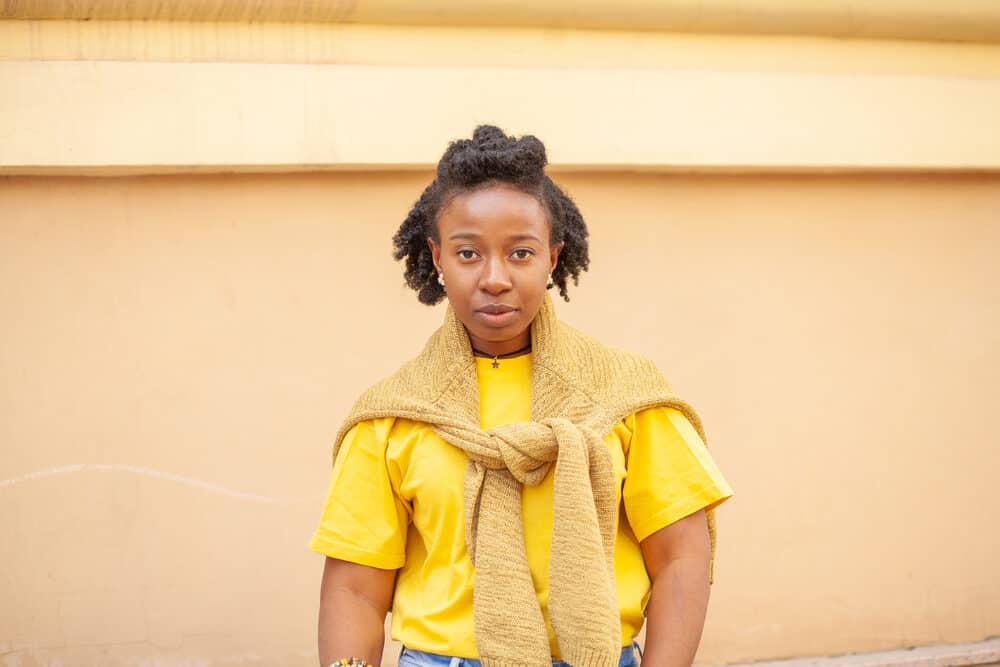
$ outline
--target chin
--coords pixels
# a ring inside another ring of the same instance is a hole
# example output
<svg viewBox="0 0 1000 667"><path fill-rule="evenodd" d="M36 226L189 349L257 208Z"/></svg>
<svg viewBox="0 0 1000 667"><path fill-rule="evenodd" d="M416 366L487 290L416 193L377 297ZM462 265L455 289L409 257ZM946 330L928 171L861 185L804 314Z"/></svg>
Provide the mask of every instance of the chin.
<svg viewBox="0 0 1000 667"><path fill-rule="evenodd" d="M507 328L505 329L490 329L475 331L473 332L477 338L490 343L497 343L504 342L517 336L517 328Z"/></svg>
<svg viewBox="0 0 1000 667"><path fill-rule="evenodd" d="M518 323L496 328L486 327L481 327L474 331L475 335L482 340L492 343L500 343L508 341L520 335L527 327Z"/></svg>

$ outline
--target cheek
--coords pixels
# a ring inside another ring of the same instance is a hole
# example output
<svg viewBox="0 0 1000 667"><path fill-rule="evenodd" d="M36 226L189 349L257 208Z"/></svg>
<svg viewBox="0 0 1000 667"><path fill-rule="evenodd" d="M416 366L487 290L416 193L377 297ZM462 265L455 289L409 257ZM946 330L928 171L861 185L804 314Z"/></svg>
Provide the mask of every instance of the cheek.
<svg viewBox="0 0 1000 667"><path fill-rule="evenodd" d="M462 294L464 295L472 293L478 288L479 282L479 276L478 272L466 265L458 263L454 263L450 265L443 265L446 280L452 287L456 295Z"/></svg>

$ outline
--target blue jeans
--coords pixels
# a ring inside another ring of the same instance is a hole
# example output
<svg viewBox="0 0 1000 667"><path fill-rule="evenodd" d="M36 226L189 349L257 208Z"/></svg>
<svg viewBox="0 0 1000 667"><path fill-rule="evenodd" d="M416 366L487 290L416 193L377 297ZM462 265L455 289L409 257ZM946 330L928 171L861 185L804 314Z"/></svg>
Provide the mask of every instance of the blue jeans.
<svg viewBox="0 0 1000 667"><path fill-rule="evenodd" d="M481 667L481 662L475 659L455 657L419 651L403 647L397 667ZM619 662L619 667L639 667L637 652L641 655L637 642L632 645L623 648ZM553 661L553 667L573 667L567 663L560 661Z"/></svg>

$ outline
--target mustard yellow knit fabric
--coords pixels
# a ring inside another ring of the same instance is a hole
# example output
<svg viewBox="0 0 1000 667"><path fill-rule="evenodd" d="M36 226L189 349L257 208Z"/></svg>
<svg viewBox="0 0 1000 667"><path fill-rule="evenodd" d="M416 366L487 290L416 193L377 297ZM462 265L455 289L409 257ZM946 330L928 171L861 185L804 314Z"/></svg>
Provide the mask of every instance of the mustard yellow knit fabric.
<svg viewBox="0 0 1000 667"><path fill-rule="evenodd" d="M450 306L443 325L431 336L420 355L361 395L335 438L334 457L346 432L360 421L383 417L402 417L430 424L443 439L466 452L469 458L464 491L466 546L475 568L474 612L477 650L484 667L551 666L548 635L536 597L525 552L521 513L521 485L538 485L555 465L552 547L549 578L549 614L563 660L577 667L613 667L619 663L621 634L618 605L615 597L613 553L617 512L612 461L602 437L626 416L653 406L670 406L682 412L705 440L700 419L689 405L676 396L655 365L641 356L611 348L557 320L551 300L547 295L532 325L532 421L512 423L485 431L479 427L477 372L467 332ZM708 511L708 521L713 553L715 544L714 512Z"/></svg>

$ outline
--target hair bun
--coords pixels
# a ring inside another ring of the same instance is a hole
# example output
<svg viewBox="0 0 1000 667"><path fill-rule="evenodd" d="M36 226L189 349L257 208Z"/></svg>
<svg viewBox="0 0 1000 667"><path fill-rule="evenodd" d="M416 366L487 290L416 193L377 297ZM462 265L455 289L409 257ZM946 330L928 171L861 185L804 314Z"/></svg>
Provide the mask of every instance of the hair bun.
<svg viewBox="0 0 1000 667"><path fill-rule="evenodd" d="M498 127L491 125L481 125L476 127L473 133L472 142L476 147L482 150L501 150L515 142L514 138L507 135Z"/></svg>
<svg viewBox="0 0 1000 667"><path fill-rule="evenodd" d="M501 128L491 125L481 125L476 128L471 140L465 139L453 142L447 149L438 166L438 174L444 181L464 185L469 185L490 180L499 180L519 184L540 183L547 160L544 144L534 136L527 135L519 139L506 134Z"/></svg>

